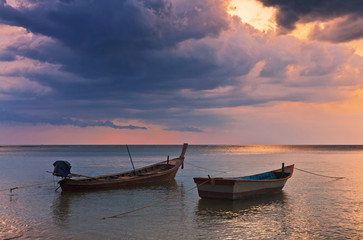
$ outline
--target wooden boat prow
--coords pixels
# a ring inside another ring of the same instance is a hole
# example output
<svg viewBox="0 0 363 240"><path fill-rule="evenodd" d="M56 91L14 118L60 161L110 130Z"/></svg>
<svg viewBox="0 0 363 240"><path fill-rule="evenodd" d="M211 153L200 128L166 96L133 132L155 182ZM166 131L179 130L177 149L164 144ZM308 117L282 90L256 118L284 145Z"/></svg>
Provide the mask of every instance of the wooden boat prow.
<svg viewBox="0 0 363 240"><path fill-rule="evenodd" d="M58 182L63 191L74 191L85 190L106 189L125 188L135 186L141 186L147 184L151 184L169 181L174 179L180 166L183 168L183 164L185 157L185 155L188 145L186 142L183 146L182 151L179 157L169 160L164 161L144 167L129 171L125 172L99 176L93 177L86 177L74 179L69 178L65 178Z"/></svg>
<svg viewBox="0 0 363 240"><path fill-rule="evenodd" d="M195 177L194 180L198 188L198 193L201 198L220 199L228 199L232 200L245 198L250 196L263 194L276 192L281 191L288 179L292 177L294 169L294 165L290 165L288 166L283 166L282 168L258 174L240 177L222 178L223 177L211 178Z"/></svg>

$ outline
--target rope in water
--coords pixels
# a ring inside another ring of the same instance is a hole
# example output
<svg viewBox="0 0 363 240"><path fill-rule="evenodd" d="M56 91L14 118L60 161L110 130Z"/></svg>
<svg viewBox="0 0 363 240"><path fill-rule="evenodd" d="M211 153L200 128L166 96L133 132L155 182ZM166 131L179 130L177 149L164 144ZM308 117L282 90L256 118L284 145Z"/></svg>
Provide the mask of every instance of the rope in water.
<svg viewBox="0 0 363 240"><path fill-rule="evenodd" d="M14 190L23 188L27 188L31 187L44 185L50 183L54 183L54 179L53 181L49 182L35 184L22 186L12 187L13 188L0 189L0 192L4 191L8 191L12 192ZM329 178L338 179L342 179L345 177L337 177L324 175L315 173L305 170L295 167L294 168L294 169L307 173L314 175ZM194 167L210 171L225 173L229 173L225 171L215 170L198 166L191 163L188 164ZM186 191L186 192L190 191L196 188L196 187L193 188ZM162 202L170 200L171 199L165 199L167 200L162 200ZM173 197L170 198L174 198L174 195ZM178 193L177 197L179 195ZM112 217L107 217L110 218ZM202 184L204 184L203 182Z"/></svg>
<svg viewBox="0 0 363 240"><path fill-rule="evenodd" d="M311 172L301 169L294 167L294 169L307 173L314 175L315 175L328 178L341 179L346 178L344 177L338 177L330 176L319 174L318 174Z"/></svg>
<svg viewBox="0 0 363 240"><path fill-rule="evenodd" d="M174 195L170 197L153 203L136 209L125 212L115 215L101 218L101 220L104 220L112 218L118 218L128 214L132 213L151 207L164 202L168 201L184 194L210 181L211 180L208 180L200 184L181 193L177 194ZM318 174L301 169L295 167L294 169L307 173L323 177L339 179L343 179L345 177L335 177ZM205 168L192 164L188 163L191 165L195 167L211 171L219 172L228 173L223 171L209 169Z"/></svg>
<svg viewBox="0 0 363 240"><path fill-rule="evenodd" d="M344 177L337 177L324 175L315 173L308 171L298 168L294 167L294 169L307 173L314 175L328 178L341 179L346 178ZM225 173L229 173L230 172L224 171L222 171L210 169L202 167L189 163L188 164L197 168L198 168L210 171Z"/></svg>
<svg viewBox="0 0 363 240"><path fill-rule="evenodd" d="M190 165L194 167L210 171L218 172L223 173L228 173L228 171L224 171L209 169L211 168L206 168L192 164L193 163L188 163L188 165Z"/></svg>
<svg viewBox="0 0 363 240"><path fill-rule="evenodd" d="M193 190L202 185L210 181L211 180L208 180L194 187L182 192L178 194L176 194L170 197L148 205L132 210L115 215L107 217L100 218L102 219L100 220L104 220L112 218L118 218L128 214L136 212L153 206L170 200L175 198L179 196L181 196L188 192Z"/></svg>
<svg viewBox="0 0 363 240"><path fill-rule="evenodd" d="M53 181L49 182L35 184L22 186L12 187L13 188L0 189L0 193L2 191L8 191L12 192L14 190L18 189L27 188L31 187L44 185L47 184L55 182Z"/></svg>

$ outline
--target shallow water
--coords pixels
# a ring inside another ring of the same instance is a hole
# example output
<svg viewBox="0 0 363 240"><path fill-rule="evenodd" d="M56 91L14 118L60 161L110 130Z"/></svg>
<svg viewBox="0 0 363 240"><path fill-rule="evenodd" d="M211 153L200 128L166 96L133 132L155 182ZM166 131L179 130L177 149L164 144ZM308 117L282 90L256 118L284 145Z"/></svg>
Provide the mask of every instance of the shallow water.
<svg viewBox="0 0 363 240"><path fill-rule="evenodd" d="M54 192L57 185L52 176L45 171L53 169L53 162L61 159L69 161L72 165L72 172L92 176L117 172L132 169L125 146L21 146L17 147L0 147L0 239L14 238L19 239L363 239L363 146L189 146L186 157L184 169L179 171L173 183L128 189L71 193ZM312 175L296 170L281 193L251 199L235 201L203 200L199 198L192 178L198 176L242 176L279 168L283 161L286 165L293 164L298 168L324 175L346 177L339 180ZM136 168L166 159L167 155L174 158L180 154L181 146L129 146ZM122 213L156 203L167 198L173 199L120 217L102 220L102 218ZM11 193L6 189L36 184L47 183L42 185L16 189Z"/></svg>

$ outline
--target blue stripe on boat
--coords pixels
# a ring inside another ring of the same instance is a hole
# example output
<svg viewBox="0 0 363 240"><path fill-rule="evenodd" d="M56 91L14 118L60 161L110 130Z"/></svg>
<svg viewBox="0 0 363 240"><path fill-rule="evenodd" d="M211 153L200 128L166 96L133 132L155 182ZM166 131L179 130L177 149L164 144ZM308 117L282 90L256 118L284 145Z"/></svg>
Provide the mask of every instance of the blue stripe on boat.
<svg viewBox="0 0 363 240"><path fill-rule="evenodd" d="M266 172L268 173L264 173L250 176L238 177L233 178L229 178L227 179L244 180L262 180L277 179L274 173L272 172Z"/></svg>

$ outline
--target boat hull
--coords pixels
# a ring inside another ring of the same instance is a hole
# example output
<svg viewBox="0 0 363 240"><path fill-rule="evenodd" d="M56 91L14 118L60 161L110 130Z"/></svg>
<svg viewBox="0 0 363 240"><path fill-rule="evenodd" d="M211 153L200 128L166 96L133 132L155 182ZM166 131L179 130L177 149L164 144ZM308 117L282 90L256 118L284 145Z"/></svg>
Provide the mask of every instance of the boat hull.
<svg viewBox="0 0 363 240"><path fill-rule="evenodd" d="M285 184L287 180L279 182L271 183L236 183L233 185L221 185L205 184L202 186L198 187L198 193L201 198L222 199L231 199L229 200L241 199L252 196L271 193L281 191Z"/></svg>
<svg viewBox="0 0 363 240"><path fill-rule="evenodd" d="M137 186L143 186L151 184L155 184L170 181L174 179L178 171L181 166L183 167L184 157L188 144L184 144L181 155L177 158L161 162L131 171L100 176L94 177L89 177L76 179L66 178L62 179L59 183L62 191L73 191L96 190L108 189L127 188Z"/></svg>
<svg viewBox="0 0 363 240"><path fill-rule="evenodd" d="M100 181L91 183L85 183L78 181L69 179L60 181L59 183L63 191L75 191L105 189L109 189L126 188L136 186L143 186L146 184L155 184L174 180L178 170L177 168L176 170L171 172L156 176L148 177L140 177L136 179L129 178L129 180L115 181L111 180L107 181Z"/></svg>
<svg viewBox="0 0 363 240"><path fill-rule="evenodd" d="M242 199L247 198L253 196L267 194L281 191L285 185L287 181L292 175L293 169L293 165L286 167L286 172L290 174L286 177L279 179L263 180L253 180L226 178L194 178L194 181L197 185L198 189L198 193L201 198L210 199L227 199L231 200ZM277 172L281 170L273 170Z"/></svg>

